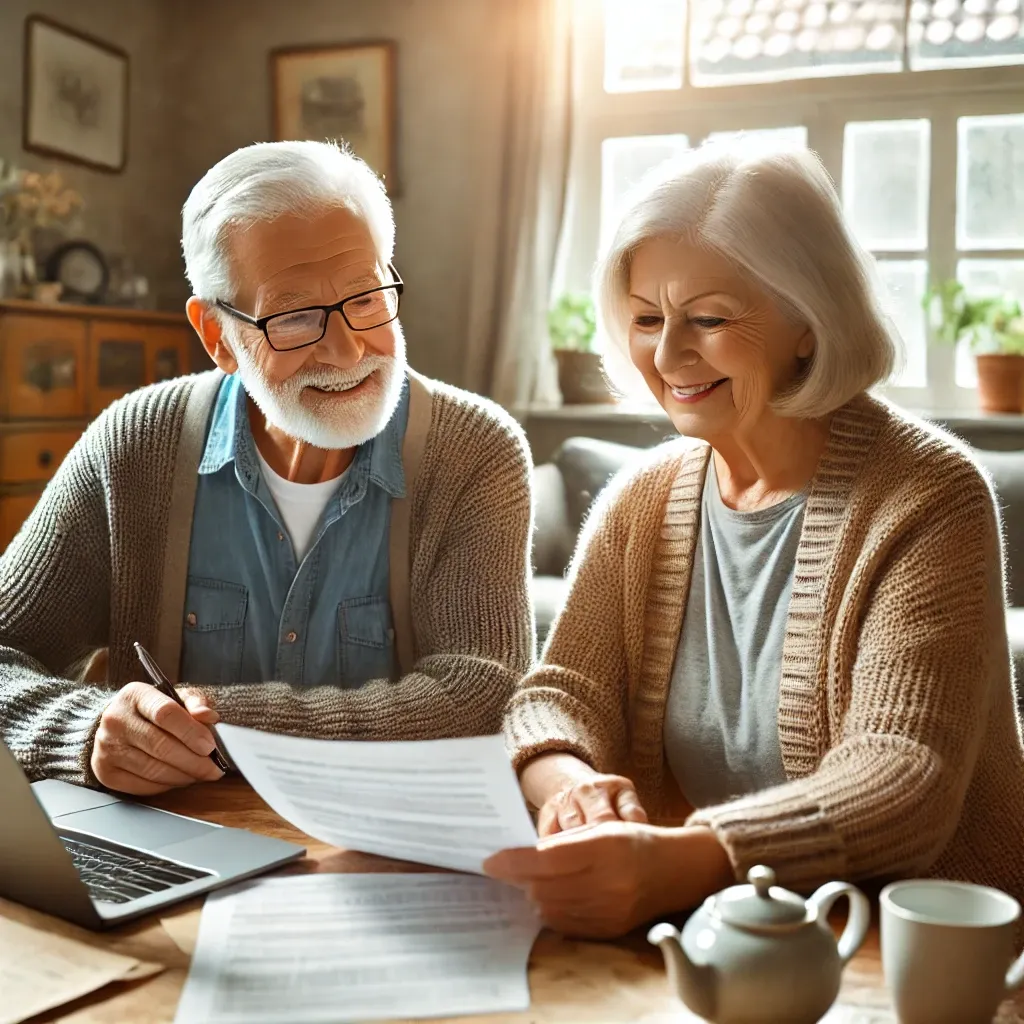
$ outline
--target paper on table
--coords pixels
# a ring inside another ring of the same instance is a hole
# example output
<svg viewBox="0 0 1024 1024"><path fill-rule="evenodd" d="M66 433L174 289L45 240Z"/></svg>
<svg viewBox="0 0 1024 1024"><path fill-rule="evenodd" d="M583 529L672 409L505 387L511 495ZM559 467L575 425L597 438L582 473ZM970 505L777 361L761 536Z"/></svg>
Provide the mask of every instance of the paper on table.
<svg viewBox="0 0 1024 1024"><path fill-rule="evenodd" d="M266 733L223 724L217 728L233 762L273 810L306 833L331 845L436 866L481 873L483 860L500 849L535 845L537 836L500 736L421 741L370 742L314 740Z"/></svg>
<svg viewBox="0 0 1024 1024"><path fill-rule="evenodd" d="M190 957L194 954L200 922L201 907L160 918L161 925L168 936L181 951Z"/></svg>
<svg viewBox="0 0 1024 1024"><path fill-rule="evenodd" d="M15 1024L79 998L114 981L133 980L159 973L163 967L92 946L43 927L38 928L0 915L0 1024Z"/></svg>
<svg viewBox="0 0 1024 1024"><path fill-rule="evenodd" d="M175 1020L177 1024L295 1024L404 1017L425 1017L521 1010L530 1006L526 964L540 925L522 892L489 879L445 874L318 874L257 881L211 896L204 907L196 951Z"/></svg>

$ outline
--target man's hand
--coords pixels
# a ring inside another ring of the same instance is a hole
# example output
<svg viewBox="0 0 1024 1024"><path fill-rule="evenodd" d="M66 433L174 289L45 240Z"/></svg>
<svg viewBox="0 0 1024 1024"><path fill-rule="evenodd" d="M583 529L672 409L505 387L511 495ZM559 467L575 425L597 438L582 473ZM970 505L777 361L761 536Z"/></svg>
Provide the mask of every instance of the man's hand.
<svg viewBox="0 0 1024 1024"><path fill-rule="evenodd" d="M206 707L199 711L199 703L189 695L187 703L196 705L196 717L151 686L141 682L133 682L121 688L102 712L91 755L91 767L99 782L109 789L135 795L152 795L199 781L215 781L223 775L208 757L216 745L208 725L216 721L216 713Z"/></svg>
<svg viewBox="0 0 1024 1024"><path fill-rule="evenodd" d="M632 781L622 776L597 773L584 762L569 754L555 753L540 756L529 762L522 771L521 784L526 798L540 808L537 823L538 834L542 837L585 825L613 821L648 822Z"/></svg>
<svg viewBox="0 0 1024 1024"><path fill-rule="evenodd" d="M732 870L724 850L710 830L699 828L666 829L643 824L618 821L576 829L539 842L536 848L509 849L494 855L484 863L484 871L490 876L525 889L548 926L571 936L604 939L618 937L659 915L677 912L694 906L732 881Z"/></svg>

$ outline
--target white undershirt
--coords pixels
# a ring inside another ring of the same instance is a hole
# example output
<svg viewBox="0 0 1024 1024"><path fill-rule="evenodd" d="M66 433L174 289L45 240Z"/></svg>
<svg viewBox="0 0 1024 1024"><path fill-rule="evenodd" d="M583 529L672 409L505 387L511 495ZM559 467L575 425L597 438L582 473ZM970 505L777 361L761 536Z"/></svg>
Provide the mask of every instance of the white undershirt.
<svg viewBox="0 0 1024 1024"><path fill-rule="evenodd" d="M300 564L311 546L318 523L326 506L348 472L348 468L335 478L321 482L309 484L290 481L276 473L257 449L262 472L293 545L296 561Z"/></svg>

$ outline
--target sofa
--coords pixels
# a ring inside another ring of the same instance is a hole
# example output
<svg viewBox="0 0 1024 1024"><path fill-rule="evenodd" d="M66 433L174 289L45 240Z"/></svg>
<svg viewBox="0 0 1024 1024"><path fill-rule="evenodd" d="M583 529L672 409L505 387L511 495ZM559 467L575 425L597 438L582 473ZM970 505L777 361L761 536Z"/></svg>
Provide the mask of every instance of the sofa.
<svg viewBox="0 0 1024 1024"><path fill-rule="evenodd" d="M613 475L636 459L642 449L579 436L564 441L548 463L535 468L536 524L534 543L534 604L539 646L543 644L567 591L564 573L570 561L579 530L593 501ZM1024 679L1024 501L1024 451L1000 451L974 447L975 456L993 479L1002 513L1007 559L1007 623L1018 679ZM971 444L972 429L961 420L955 431Z"/></svg>

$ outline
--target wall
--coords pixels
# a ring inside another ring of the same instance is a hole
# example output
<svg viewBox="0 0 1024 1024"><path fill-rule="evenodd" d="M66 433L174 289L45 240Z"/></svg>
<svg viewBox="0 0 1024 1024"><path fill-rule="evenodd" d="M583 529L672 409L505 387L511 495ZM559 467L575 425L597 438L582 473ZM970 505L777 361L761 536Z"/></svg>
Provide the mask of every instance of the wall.
<svg viewBox="0 0 1024 1024"><path fill-rule="evenodd" d="M402 313L412 363L423 372L456 383L462 383L468 303L468 277L472 261L474 173L484 147L496 145L495 111L488 109L488 71L495 67L501 41L495 29L498 6L506 0L255 0L218 0L203 7L201 22L192 22L199 0L168 0L177 40L171 51L179 67L170 70L170 81L176 82L172 131L180 141L178 193L184 195L209 166L238 146L271 137L268 51L280 47L385 39L397 41L397 171L400 194L393 200L397 227L396 265L407 283Z"/></svg>
<svg viewBox="0 0 1024 1024"><path fill-rule="evenodd" d="M394 201L398 238L395 262L407 283L402 315L412 362L425 373L460 384L463 380L470 269L474 242L474 171L487 147L496 145L497 111L488 107L501 40L496 21L501 0L215 0L0 0L0 153L28 167L55 166L88 200L82 231L109 252L130 250L151 280L160 308L180 309L188 293L179 253L180 208L191 187L212 164L238 146L271 138L268 51L280 47L380 39L397 41L397 170L401 191ZM116 176L32 157L21 150L21 58L24 18L38 12L117 44L132 54L129 162L125 173Z"/></svg>
<svg viewBox="0 0 1024 1024"><path fill-rule="evenodd" d="M107 254L130 252L139 267L158 287L158 302L165 306L175 301L174 278L179 275L175 227L180 188L174 165L175 148L164 130L171 98L164 88L163 48L167 15L159 4L150 0L103 0L86 3L81 0L0 0L0 156L32 169L57 168L68 183L82 193L87 203L81 224L81 234L95 241ZM22 148L22 91L24 20L29 14L39 14L117 45L130 54L129 156L125 172L116 175L26 153Z"/></svg>

